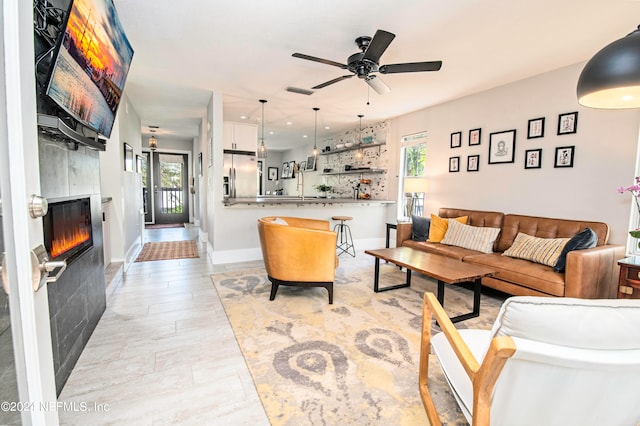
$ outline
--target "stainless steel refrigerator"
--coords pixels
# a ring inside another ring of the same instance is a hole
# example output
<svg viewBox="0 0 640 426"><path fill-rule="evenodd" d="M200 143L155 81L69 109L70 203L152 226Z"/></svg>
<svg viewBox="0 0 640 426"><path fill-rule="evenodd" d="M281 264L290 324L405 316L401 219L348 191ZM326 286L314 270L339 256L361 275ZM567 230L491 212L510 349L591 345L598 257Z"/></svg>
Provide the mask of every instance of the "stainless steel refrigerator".
<svg viewBox="0 0 640 426"><path fill-rule="evenodd" d="M255 198L257 195L257 165L255 152L235 150L224 150L224 174L223 189L225 197L234 198Z"/></svg>

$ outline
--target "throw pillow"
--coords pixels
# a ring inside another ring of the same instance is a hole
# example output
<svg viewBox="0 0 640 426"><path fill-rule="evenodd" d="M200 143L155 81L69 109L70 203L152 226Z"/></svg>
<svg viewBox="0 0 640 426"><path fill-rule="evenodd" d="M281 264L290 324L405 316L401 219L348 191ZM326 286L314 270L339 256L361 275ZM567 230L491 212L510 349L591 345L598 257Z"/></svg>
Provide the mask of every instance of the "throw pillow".
<svg viewBox="0 0 640 426"><path fill-rule="evenodd" d="M450 221L445 235L440 244L451 245L488 253L493 253L493 245L500 231L500 228L482 227L478 227L462 224L456 221Z"/></svg>
<svg viewBox="0 0 640 426"><path fill-rule="evenodd" d="M415 241L419 241L423 242L426 241L429 235L430 219L425 217L420 216L412 215L412 232L411 239Z"/></svg>
<svg viewBox="0 0 640 426"><path fill-rule="evenodd" d="M429 232L429 237L427 241L432 242L441 242L445 235L448 228L449 221L454 220L460 223L465 224L467 223L468 216L464 216L453 219L447 219L431 214L431 222Z"/></svg>
<svg viewBox="0 0 640 426"><path fill-rule="evenodd" d="M598 239L597 234L592 229L588 227L571 238L564 247L554 267L554 271L559 272L564 272L566 265L566 256L569 251L592 248L596 246Z"/></svg>
<svg viewBox="0 0 640 426"><path fill-rule="evenodd" d="M511 247L509 247L502 255L516 258L520 258L552 267L555 265L564 247L570 238L563 238L547 239L534 237L523 233L518 233Z"/></svg>

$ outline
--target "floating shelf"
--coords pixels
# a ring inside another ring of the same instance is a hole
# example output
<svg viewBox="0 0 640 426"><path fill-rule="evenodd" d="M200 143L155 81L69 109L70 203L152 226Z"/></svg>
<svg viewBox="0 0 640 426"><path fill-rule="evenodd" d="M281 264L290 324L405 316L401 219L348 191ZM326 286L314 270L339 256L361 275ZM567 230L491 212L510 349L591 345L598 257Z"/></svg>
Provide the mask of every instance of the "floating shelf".
<svg viewBox="0 0 640 426"><path fill-rule="evenodd" d="M383 169L361 169L359 170L353 170L334 172L325 172L320 174L323 175L336 175L357 174L379 174L384 173L387 171Z"/></svg>
<svg viewBox="0 0 640 426"><path fill-rule="evenodd" d="M374 147L378 147L386 144L386 142L382 142L380 143L376 143L360 144L345 148L337 149L331 151L325 152L321 152L320 155L329 155L344 152L356 150L361 149L365 149Z"/></svg>

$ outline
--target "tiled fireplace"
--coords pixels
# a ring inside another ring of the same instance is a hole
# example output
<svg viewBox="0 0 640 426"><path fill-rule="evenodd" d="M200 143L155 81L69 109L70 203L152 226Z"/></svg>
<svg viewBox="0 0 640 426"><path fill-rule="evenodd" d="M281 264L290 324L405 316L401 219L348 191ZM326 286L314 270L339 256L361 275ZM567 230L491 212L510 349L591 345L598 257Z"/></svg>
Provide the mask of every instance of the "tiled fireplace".
<svg viewBox="0 0 640 426"><path fill-rule="evenodd" d="M106 307L104 271L99 152L85 147L52 140L40 132L39 137L39 154L42 195L50 201L50 213L43 218L45 245L52 259L67 259L68 266L57 282L48 284L45 290L48 294L56 388L59 395Z"/></svg>

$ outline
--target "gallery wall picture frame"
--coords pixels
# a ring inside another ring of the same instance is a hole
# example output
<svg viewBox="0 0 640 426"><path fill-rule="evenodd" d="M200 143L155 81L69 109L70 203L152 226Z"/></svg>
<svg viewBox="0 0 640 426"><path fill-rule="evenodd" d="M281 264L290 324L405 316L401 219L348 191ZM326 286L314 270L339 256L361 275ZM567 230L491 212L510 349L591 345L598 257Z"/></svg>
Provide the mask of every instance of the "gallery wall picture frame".
<svg viewBox="0 0 640 426"><path fill-rule="evenodd" d="M203 155L201 151L198 155L199 177L203 175L203 161L202 157Z"/></svg>
<svg viewBox="0 0 640 426"><path fill-rule="evenodd" d="M278 180L278 167L268 167L268 180L272 181L273 180Z"/></svg>
<svg viewBox="0 0 640 426"><path fill-rule="evenodd" d="M307 162L305 161L301 161L303 162L300 162L298 166L300 171L304 171L306 168L306 166Z"/></svg>
<svg viewBox="0 0 640 426"><path fill-rule="evenodd" d="M480 155L469 155L467 158L467 172L478 172L479 170Z"/></svg>
<svg viewBox="0 0 640 426"><path fill-rule="evenodd" d="M574 162L575 146L564 146L560 147L556 147L555 151L555 155L554 168L566 168L573 167Z"/></svg>
<svg viewBox="0 0 640 426"><path fill-rule="evenodd" d="M209 168L213 167L213 144L212 137L209 137L208 142L209 149L208 152L208 166Z"/></svg>
<svg viewBox="0 0 640 426"><path fill-rule="evenodd" d="M123 143L124 149L124 170L130 172L134 171L133 170L133 160L134 158L133 149L127 142Z"/></svg>
<svg viewBox="0 0 640 426"><path fill-rule="evenodd" d="M143 159L142 156L138 155L136 155L136 173L142 173L142 163Z"/></svg>
<svg viewBox="0 0 640 426"><path fill-rule="evenodd" d="M480 145L481 143L481 128L477 128L469 131L469 135L468 144L470 146Z"/></svg>
<svg viewBox="0 0 640 426"><path fill-rule="evenodd" d="M290 169L289 176L290 178L294 178L295 176L295 169L294 171L295 165L295 161L290 161L289 164L289 171Z"/></svg>
<svg viewBox="0 0 640 426"><path fill-rule="evenodd" d="M489 157L488 164L514 163L515 159L516 139L516 129L490 133L489 148Z"/></svg>
<svg viewBox="0 0 640 426"><path fill-rule="evenodd" d="M459 172L460 170L460 156L456 156L454 157L450 157L449 160L449 172Z"/></svg>
<svg viewBox="0 0 640 426"><path fill-rule="evenodd" d="M524 169L537 169L541 168L542 153L542 149L531 149L525 151L525 158Z"/></svg>
<svg viewBox="0 0 640 426"><path fill-rule="evenodd" d="M540 138L544 137L545 117L541 117L528 120L528 130L527 139L531 139Z"/></svg>
<svg viewBox="0 0 640 426"><path fill-rule="evenodd" d="M577 133L578 117L578 111L568 113L560 114L559 113L558 122L557 134L560 135L570 134Z"/></svg>
<svg viewBox="0 0 640 426"><path fill-rule="evenodd" d="M309 171L315 171L316 169L316 157L312 155L310 156L308 156L306 162L304 170Z"/></svg>
<svg viewBox="0 0 640 426"><path fill-rule="evenodd" d="M462 132L454 132L456 133L451 133L450 138L450 147L453 148L457 148L461 147L462 141L461 143Z"/></svg>
<svg viewBox="0 0 640 426"><path fill-rule="evenodd" d="M289 162L283 162L281 178L284 179L291 177L291 172L289 164Z"/></svg>

